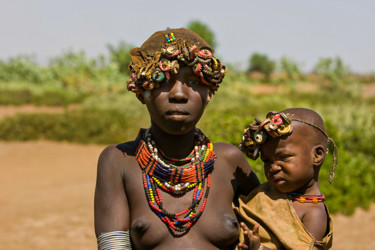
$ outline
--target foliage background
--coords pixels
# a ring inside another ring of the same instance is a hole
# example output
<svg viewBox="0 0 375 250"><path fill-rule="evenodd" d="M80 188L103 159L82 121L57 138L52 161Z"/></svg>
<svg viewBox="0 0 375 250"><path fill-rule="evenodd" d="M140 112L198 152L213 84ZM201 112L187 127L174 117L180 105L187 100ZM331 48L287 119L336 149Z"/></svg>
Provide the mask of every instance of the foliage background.
<svg viewBox="0 0 375 250"><path fill-rule="evenodd" d="M331 170L332 157L328 155L320 174L320 186L327 199L327 204L331 212L352 213L357 206L368 208L375 200L375 167L374 163L375 133L373 127L375 123L375 97L363 98L363 86L374 83L374 75L358 75L351 73L340 58L323 58L318 61L313 72L307 73L301 72L298 63L285 56L278 61L272 61L265 55L258 53L250 57L249 69L245 71L238 71L235 66L228 65L229 69L224 81L208 107L198 126L214 141L223 141L238 145L245 127L256 117L263 118L269 110L280 110L291 107L304 107L316 110L324 118L329 135L334 139L339 149L339 163L333 185L328 184L329 174ZM149 127L149 118L145 107L135 98L134 94L126 91L125 83L128 77L127 66L130 60L127 51L133 46L121 41L117 46L108 45L108 55L100 55L95 58L88 58L84 51L68 51L50 60L48 64L43 66L35 62L34 58L27 56L17 56L6 61L0 60L0 105L22 105L27 104L65 107L64 113L48 114L22 114L0 119L0 140L13 140L24 141L41 139L82 143L111 144L134 139L140 127ZM261 180L265 181L261 162L248 160ZM216 40L211 36L213 45ZM68 108L73 104L75 109Z"/></svg>

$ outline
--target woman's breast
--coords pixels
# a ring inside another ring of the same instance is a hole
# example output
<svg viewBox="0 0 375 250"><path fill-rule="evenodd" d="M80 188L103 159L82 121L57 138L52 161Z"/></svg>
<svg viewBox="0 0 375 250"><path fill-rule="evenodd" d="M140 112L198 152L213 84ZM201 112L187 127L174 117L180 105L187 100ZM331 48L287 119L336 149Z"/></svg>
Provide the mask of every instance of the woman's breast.
<svg viewBox="0 0 375 250"><path fill-rule="evenodd" d="M183 246L190 249L215 249L219 248L221 249L230 248L235 243L239 236L239 224L234 214L231 210L224 212L220 209L211 209L207 208L199 219L186 234L181 237L174 237L167 227L155 214L144 211L143 215L140 214L132 221L130 231L133 244L136 249L151 249L155 248L166 249L177 249Z"/></svg>
<svg viewBox="0 0 375 250"><path fill-rule="evenodd" d="M207 240L211 242L220 249L225 248L230 246L236 242L239 236L240 230L239 223L231 209L227 211L220 211L220 209L216 209L216 211L207 211L206 215L197 225L197 229L202 236Z"/></svg>

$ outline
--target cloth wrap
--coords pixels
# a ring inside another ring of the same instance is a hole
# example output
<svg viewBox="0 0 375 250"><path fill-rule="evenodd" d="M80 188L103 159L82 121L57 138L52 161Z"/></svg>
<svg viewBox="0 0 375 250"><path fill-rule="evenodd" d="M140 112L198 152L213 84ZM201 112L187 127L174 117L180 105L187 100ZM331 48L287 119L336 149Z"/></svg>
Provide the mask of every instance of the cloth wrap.
<svg viewBox="0 0 375 250"><path fill-rule="evenodd" d="M239 206L234 209L240 221L244 221L251 231L255 224L259 224L259 234L261 243L266 247L273 249L330 249L332 246L333 235L331 219L327 209L328 221L328 232L322 241L316 241L312 235L308 232L296 213L291 202L288 198L288 194L279 192L276 188L272 187L268 182L260 185L247 196L239 196ZM240 241L243 241L243 232L241 232Z"/></svg>

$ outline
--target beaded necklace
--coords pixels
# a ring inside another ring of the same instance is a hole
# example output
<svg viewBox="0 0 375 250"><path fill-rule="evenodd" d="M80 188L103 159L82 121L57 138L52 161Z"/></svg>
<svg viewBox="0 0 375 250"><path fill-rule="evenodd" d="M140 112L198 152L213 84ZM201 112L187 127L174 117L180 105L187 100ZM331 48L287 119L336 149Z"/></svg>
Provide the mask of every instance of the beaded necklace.
<svg viewBox="0 0 375 250"><path fill-rule="evenodd" d="M147 174L165 182L169 182L174 185L180 183L185 183L189 182L191 183L200 182L207 177L207 176L213 169L214 162L216 157L213 151L213 145L203 133L198 129L196 129L195 134L196 139L194 149L194 157L191 152L187 158L181 159L175 159L171 158L167 159L160 154L158 149L151 137L150 129L145 132L145 140L141 140L137 148L136 157L143 171Z"/></svg>
<svg viewBox="0 0 375 250"><path fill-rule="evenodd" d="M141 139L136 150L136 158L142 170L143 183L147 200L151 209L167 226L174 237L178 237L184 235L200 217L204 210L209 192L210 188L210 175L213 170L214 162L216 157L213 151L213 145L203 133L198 129L195 130L195 145L193 150L186 158L178 159L167 157L157 146L151 137L150 128L144 133L144 139ZM173 195L183 195L194 188L193 196L191 205L182 211L174 214L169 212L165 209L161 195L160 189Z"/></svg>
<svg viewBox="0 0 375 250"><path fill-rule="evenodd" d="M313 195L304 195L292 192L293 193L289 193L290 197L292 200L293 201L298 201L301 203L312 203L317 204L317 203L325 201L326 198L325 198L324 194L318 195L319 196Z"/></svg>

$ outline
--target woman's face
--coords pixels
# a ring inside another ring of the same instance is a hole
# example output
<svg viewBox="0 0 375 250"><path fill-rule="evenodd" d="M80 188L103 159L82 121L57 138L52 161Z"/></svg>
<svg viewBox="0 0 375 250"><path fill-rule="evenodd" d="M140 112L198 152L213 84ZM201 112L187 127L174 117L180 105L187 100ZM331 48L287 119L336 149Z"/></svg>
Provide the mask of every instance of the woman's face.
<svg viewBox="0 0 375 250"><path fill-rule="evenodd" d="M193 74L191 67L185 67L181 67L179 73L176 75L171 75L169 82L162 82L159 88L149 91L145 91L143 94L143 98L149 112L153 125L157 126L165 132L169 134L173 134L177 135L186 133L193 129L201 117L208 102L211 96L209 88L199 83L199 78Z"/></svg>

